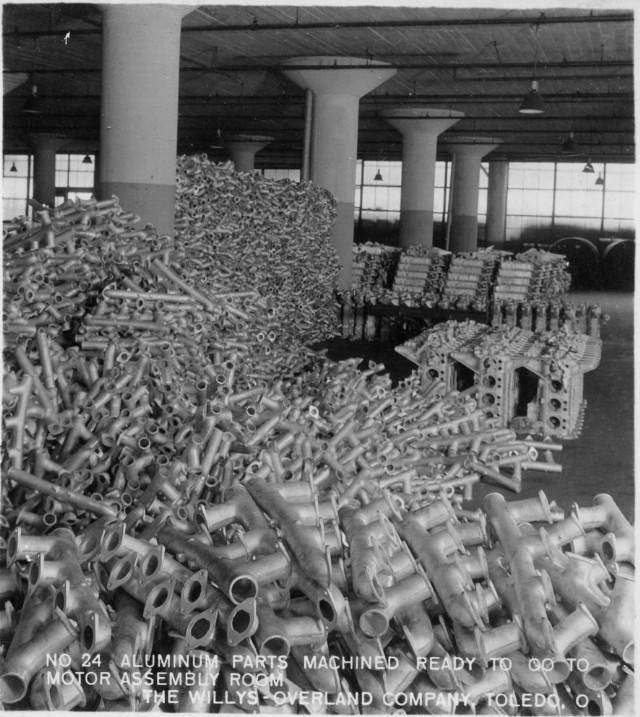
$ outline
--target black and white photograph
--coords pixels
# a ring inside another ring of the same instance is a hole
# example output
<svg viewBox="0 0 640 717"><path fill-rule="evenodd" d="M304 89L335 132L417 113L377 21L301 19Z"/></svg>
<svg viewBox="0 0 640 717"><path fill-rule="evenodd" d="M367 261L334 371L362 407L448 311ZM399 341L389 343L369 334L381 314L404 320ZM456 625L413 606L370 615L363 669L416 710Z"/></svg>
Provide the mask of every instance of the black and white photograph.
<svg viewBox="0 0 640 717"><path fill-rule="evenodd" d="M637 13L633 2L480 2L473 0L238 2L2 2L2 425L0 455L0 709L28 715L53 711L190 714L584 716L637 714L635 670L635 364L635 228L640 202L635 154Z"/></svg>

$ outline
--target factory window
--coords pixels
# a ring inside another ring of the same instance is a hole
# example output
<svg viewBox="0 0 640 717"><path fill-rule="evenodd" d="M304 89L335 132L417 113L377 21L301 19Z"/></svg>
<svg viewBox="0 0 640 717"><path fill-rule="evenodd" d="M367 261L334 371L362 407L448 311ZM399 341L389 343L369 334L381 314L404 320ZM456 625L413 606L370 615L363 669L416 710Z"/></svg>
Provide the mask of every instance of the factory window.
<svg viewBox="0 0 640 717"><path fill-rule="evenodd" d="M488 181L488 175L489 167L488 163L482 162L479 178L478 207L478 222L482 224L486 224L487 203Z"/></svg>
<svg viewBox="0 0 640 717"><path fill-rule="evenodd" d="M538 163L510 162L509 167L507 205L506 240L519 238L526 230L549 225L553 214L553 206L555 166L554 162Z"/></svg>
<svg viewBox="0 0 640 717"><path fill-rule="evenodd" d="M603 232L608 235L623 231L633 230L635 210L634 198L635 194L635 164L607 164L603 169L603 185L604 197Z"/></svg>
<svg viewBox="0 0 640 717"><path fill-rule="evenodd" d="M400 216L402 163L398 161L366 161L358 160L356 167L355 205L354 210L355 218L363 220L397 222ZM449 166L447 162L438 161L435 168L433 209L435 221L446 221L447 214ZM380 179L375 179L379 172Z"/></svg>
<svg viewBox="0 0 640 717"><path fill-rule="evenodd" d="M401 162L393 161L367 161L363 163L359 161L356 168L356 203L360 197L358 217L364 220L396 222L400 218Z"/></svg>
<svg viewBox="0 0 640 717"><path fill-rule="evenodd" d="M82 154L56 154L56 204L68 199L72 200L81 199L90 199L94 192L95 174L95 156ZM91 159L91 163L85 162L87 156Z"/></svg>
<svg viewBox="0 0 640 717"><path fill-rule="evenodd" d="M556 173L556 185L554 215L553 221L554 225L574 224L577 222L581 228L599 230L601 225L602 213L602 187L595 184L593 174L583 173L583 163L558 163Z"/></svg>
<svg viewBox="0 0 640 717"><path fill-rule="evenodd" d="M634 231L634 190L635 164L594 164L595 173L584 173L582 162L568 163L533 163L511 162L509 166L509 182L507 200L506 241L530 237L534 239L542 235L534 230L555 227L556 231L565 228L567 232L585 232L611 234ZM603 178L603 184L595 184L598 176Z"/></svg>
<svg viewBox="0 0 640 717"><path fill-rule="evenodd" d="M26 216L28 212L27 201L31 193L33 177L33 159L31 155L13 154L5 154L4 158L3 175L3 219L7 221L20 216Z"/></svg>
<svg viewBox="0 0 640 717"><path fill-rule="evenodd" d="M444 161L437 161L435 166L434 187L434 201L433 205L434 221L439 221L446 222L448 214L450 162Z"/></svg>
<svg viewBox="0 0 640 717"><path fill-rule="evenodd" d="M264 177L278 180L281 179L289 179L293 181L300 182L300 169L263 169L262 172Z"/></svg>

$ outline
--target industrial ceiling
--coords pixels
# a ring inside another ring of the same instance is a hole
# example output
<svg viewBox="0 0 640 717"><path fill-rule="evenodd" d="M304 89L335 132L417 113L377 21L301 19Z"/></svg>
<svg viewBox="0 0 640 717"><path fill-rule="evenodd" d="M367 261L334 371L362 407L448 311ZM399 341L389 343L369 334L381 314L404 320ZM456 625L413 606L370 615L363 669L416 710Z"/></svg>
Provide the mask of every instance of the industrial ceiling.
<svg viewBox="0 0 640 717"><path fill-rule="evenodd" d="M182 22L178 145L180 153L205 152L216 158L226 156L220 140L234 132L273 136L274 141L257 156L257 166L299 167L303 141L305 99L303 90L281 74L281 61L303 55L351 56L383 61L398 69L396 75L361 99L358 156L375 161L401 159L401 135L379 116L389 106L418 104L463 111L466 117L441 136L439 156L446 158L446 140L462 135L499 137L503 142L495 154L516 160L634 161L633 12L626 9L551 8L537 9L370 6L196 5ZM100 124L102 12L97 4L18 4L3 6L4 81L4 151L28 151L27 134L36 131L69 136L68 151L97 150ZM542 115L523 115L517 111L535 76L546 108ZM22 111L35 83L42 112L29 116ZM568 155L560 150L571 131L578 147Z"/></svg>

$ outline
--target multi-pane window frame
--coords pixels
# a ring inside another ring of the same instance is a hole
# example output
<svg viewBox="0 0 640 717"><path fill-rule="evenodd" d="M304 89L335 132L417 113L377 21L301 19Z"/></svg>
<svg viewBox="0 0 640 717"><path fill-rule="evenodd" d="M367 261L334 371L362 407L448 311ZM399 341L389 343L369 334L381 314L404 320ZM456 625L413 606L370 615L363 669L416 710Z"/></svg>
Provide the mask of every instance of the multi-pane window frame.
<svg viewBox="0 0 640 717"><path fill-rule="evenodd" d="M95 195L95 154L56 153L56 204L69 200L88 199ZM90 164L83 161L87 155L92 159ZM81 177L86 181L78 181Z"/></svg>
<svg viewBox="0 0 640 717"><path fill-rule="evenodd" d="M21 216L28 216L30 212L29 199L33 193L33 154L7 153L3 155L3 162L2 217L5 222ZM14 190L9 188L17 180L22 180L23 188L17 195L13 194ZM11 168L15 165L17 171L12 173Z"/></svg>

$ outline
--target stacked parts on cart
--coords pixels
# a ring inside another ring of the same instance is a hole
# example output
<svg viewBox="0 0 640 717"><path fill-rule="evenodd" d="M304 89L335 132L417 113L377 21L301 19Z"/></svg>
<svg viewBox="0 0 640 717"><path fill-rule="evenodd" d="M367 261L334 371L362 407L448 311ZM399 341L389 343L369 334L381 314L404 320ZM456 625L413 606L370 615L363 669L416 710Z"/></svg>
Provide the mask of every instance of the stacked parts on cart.
<svg viewBox="0 0 640 717"><path fill-rule="evenodd" d="M453 256L448 252L435 248L412 247L400 253L397 249L377 244L365 244L354 248L354 276L351 290L363 293L359 303L372 302L418 307L422 306L482 312L494 309L493 323L514 322L526 329L532 328L531 306L538 305L539 328L542 329L542 303L546 306L548 328L554 328L554 305L565 307L565 297L571 280L566 261L562 255L534 249L513 256L508 252L489 249ZM570 321L573 310L566 306L565 317ZM392 288L388 288L396 265ZM387 258L389 252L393 252L393 259Z"/></svg>
<svg viewBox="0 0 640 717"><path fill-rule="evenodd" d="M481 250L476 252L456 255L452 258L446 280L441 305L454 305L458 308L472 308L478 310L484 310L488 307L497 269L501 258L501 254L490 250Z"/></svg>
<svg viewBox="0 0 640 717"><path fill-rule="evenodd" d="M352 251L353 260L352 269L352 288L362 290L387 288L391 283L396 266L400 249L373 242L369 242L362 244L354 244Z"/></svg>
<svg viewBox="0 0 640 717"><path fill-rule="evenodd" d="M401 299L419 297L426 301L437 301L443 290L451 253L437 248L428 248L412 247L400 255L393 285L393 290Z"/></svg>
<svg viewBox="0 0 640 717"><path fill-rule="evenodd" d="M443 382L450 390L476 387L478 404L497 425L511 427L518 430L565 438L576 438L581 429L585 404L583 397L583 378L585 373L595 369L600 361L601 341L594 337L562 330L536 333L523 329L504 325L491 327L471 321L450 322L440 324L397 348L398 352L418 365L428 378Z"/></svg>
<svg viewBox="0 0 640 717"><path fill-rule="evenodd" d="M603 317L601 307L596 304L588 304L581 302L571 302L564 299L553 298L547 301L541 300L535 302L493 301L491 324L495 326L504 324L508 326L518 326L524 329L540 332L547 331L556 331L562 328L575 333L585 333L596 338L600 337L600 324L609 317Z"/></svg>
<svg viewBox="0 0 640 717"><path fill-rule="evenodd" d="M504 324L538 332L565 329L598 337L603 316L599 306L567 301L570 276L564 256L534 249L512 257L508 252L488 250L454 256L437 248L413 248L400 254L393 287L389 290L378 288L338 296L344 318L343 333L344 337L380 337L383 341L387 333L374 327L379 322L378 307L399 307L399 320L393 323L400 328L405 324L401 315L403 310L412 309L412 319L419 319L419 310L424 310L424 319L429 322L442 320L443 312L459 313L448 318L474 318L496 326ZM362 330L368 320L372 330Z"/></svg>
<svg viewBox="0 0 640 717"><path fill-rule="evenodd" d="M567 270L567 263L564 256L540 250L533 249L517 255L512 259L503 260L498 271L493 297L495 301L533 302L561 296L567 292L570 282L570 275Z"/></svg>

